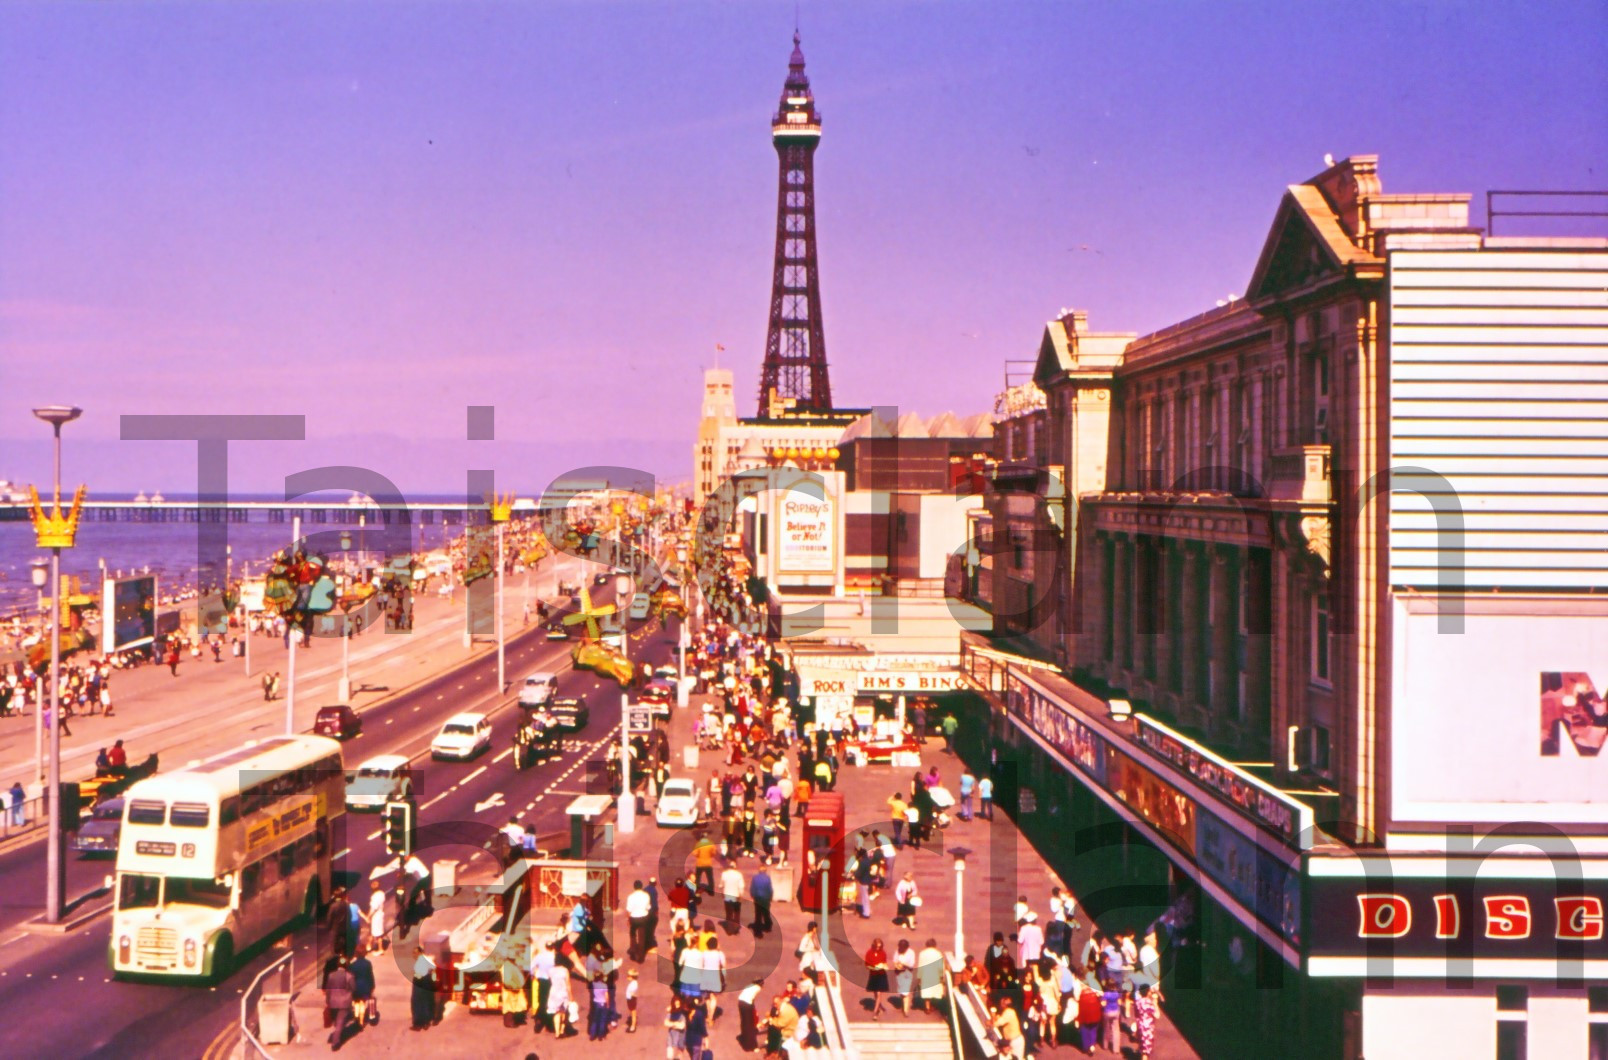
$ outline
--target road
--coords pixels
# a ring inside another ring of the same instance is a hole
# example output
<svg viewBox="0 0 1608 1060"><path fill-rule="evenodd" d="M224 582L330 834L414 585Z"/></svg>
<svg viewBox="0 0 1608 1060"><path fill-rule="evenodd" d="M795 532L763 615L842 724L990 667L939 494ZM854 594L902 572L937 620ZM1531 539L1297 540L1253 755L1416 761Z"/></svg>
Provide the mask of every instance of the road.
<svg viewBox="0 0 1608 1060"><path fill-rule="evenodd" d="M549 642L534 630L511 642L507 670L512 683L531 670L559 671L561 695L586 695L592 713L589 728L565 741L562 754L520 773L507 755L517 715L512 692L503 696L495 687L495 657L483 656L364 712L364 732L347 743L344 758L348 767L379 753L419 755L421 832L453 826L468 836L495 829L515 813L543 833L567 828L563 807L584 788L586 761L601 754L600 743L618 741L619 686L570 669L567 643ZM6 1013L6 1054L17 1056L200 1056L215 1036L238 1017L240 995L272 956L257 954L220 987L111 982L106 957L110 917L102 916L63 937L41 937L10 929L0 932L0 1010ZM466 710L495 710L492 751L469 763L433 762L424 751L446 715ZM344 840L336 838L339 863L360 897L366 896L369 871L385 862L378 816L347 814ZM655 622L634 625L632 660L661 663L672 659L674 637ZM70 882L90 887L111 868L109 863L73 861ZM0 860L0 887L8 887L25 867L10 855ZM314 944L311 928L294 936L300 966L304 949ZM25 866L29 876L38 876L38 846Z"/></svg>

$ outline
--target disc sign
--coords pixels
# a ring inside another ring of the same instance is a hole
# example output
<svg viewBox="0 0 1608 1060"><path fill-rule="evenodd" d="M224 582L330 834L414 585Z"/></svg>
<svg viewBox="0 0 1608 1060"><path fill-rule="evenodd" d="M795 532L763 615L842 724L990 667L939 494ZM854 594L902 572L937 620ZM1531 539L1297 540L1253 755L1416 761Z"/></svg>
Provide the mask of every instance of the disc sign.
<svg viewBox="0 0 1608 1060"><path fill-rule="evenodd" d="M653 725L652 710L649 705L630 705L627 711L627 726L628 732L640 732L644 733L652 731Z"/></svg>

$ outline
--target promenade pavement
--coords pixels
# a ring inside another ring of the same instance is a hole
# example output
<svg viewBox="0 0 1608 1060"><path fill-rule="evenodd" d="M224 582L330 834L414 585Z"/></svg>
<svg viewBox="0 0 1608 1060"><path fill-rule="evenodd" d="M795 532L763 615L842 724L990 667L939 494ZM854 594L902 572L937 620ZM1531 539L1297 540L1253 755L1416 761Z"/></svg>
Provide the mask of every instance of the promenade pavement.
<svg viewBox="0 0 1608 1060"><path fill-rule="evenodd" d="M62 778L71 781L90 776L98 750L122 738L131 764L157 752L166 767L221 751L254 737L283 731L289 666L282 639L260 634L251 637L251 672L246 673L245 660L226 653L218 663L206 651L200 659L182 658L175 678L166 666L151 664L112 672L113 716L74 714L62 736ZM479 636L471 647L465 648L465 589L460 585L449 599L430 591L415 598L413 631L385 632L379 623L352 638L350 649L351 704L359 709L481 653L495 650L494 642ZM310 646L297 649L295 721L298 731L310 730L319 707L334 703L343 666L340 639L314 637ZM35 716L31 707L26 714L0 720L0 789L20 780L30 799L37 799L42 786L35 781ZM526 598L551 600L554 576L544 567L530 578L511 576L505 582L505 630L508 637L522 629ZM569 581L582 577L596 565L574 557L561 556L558 576ZM273 672L281 675L280 698L265 702L261 676Z"/></svg>
<svg viewBox="0 0 1608 1060"><path fill-rule="evenodd" d="M1051 887L1066 887L1002 811L990 821L955 822L917 852L906 846L896 858L896 873L913 870L924 901L914 931L894 926L892 893L877 898L867 921L848 908L827 920L829 945L842 973L844 1000L852 1024L871 1022L862 957L874 937L881 937L891 954L901 938L918 950L930 937L945 951L953 950L958 915L967 952L982 956L996 929L1010 935L1012 906L1020 895L1046 920ZM457 1004L448 1005L441 1024L420 1033L409 1030L409 984L395 960L375 960L382 1021L348 1038L342 1051L368 1058L391 1054L466 1057L533 1051L544 1057L578 1056L593 1045L584 1037L586 1005L583 1001L581 1032L560 1042L527 1027L505 1028L497 1015L472 1013ZM787 980L800 978L795 946L819 911L802 910L784 885L787 871L772 869L778 896L772 912L778 929L757 940L751 930L752 908L745 900L741 928L726 926L718 897L705 897L697 920L714 919L728 963L728 989L709 1044L715 1057L738 1055L736 993L756 978L765 983L758 1000L761 1015ZM662 897L680 875L692 883L694 830L661 830L649 813L630 835L618 836L615 850L599 845L594 858L618 857L621 901L634 880L657 876ZM638 966L641 992L639 1033L611 1030L603 1047L612 1058L660 1058L665 1050L664 1022L671 979L667 902L661 912L658 952ZM887 797L908 785L913 771L884 765L845 768L835 789L843 793L851 828L887 828ZM684 764L700 697L688 708L675 710L670 724L673 776L689 776L702 786L713 770L726 770L720 756L705 751L692 769ZM276 1055L292 1057L326 1049L321 992L308 988L299 994L294 1008L301 1031L299 1043L276 1050ZM1197 1056L1163 1013L1153 1060L1180 1060ZM929 739L921 751L924 767L936 764L945 783L953 786L960 773L959 759L944 752L941 740ZM614 913L611 936L618 953L625 953L629 928L622 908ZM882 1023L939 1021L938 1015L913 1011L911 1015L883 1014ZM953 854L963 847L968 851L959 887ZM1079 952L1092 927L1085 920L1073 943ZM758 862L739 857L737 865L747 879ZM798 857L799 827L794 822L794 856ZM431 922L425 922L424 939L433 939ZM1138 1056L1130 1040L1124 1054Z"/></svg>

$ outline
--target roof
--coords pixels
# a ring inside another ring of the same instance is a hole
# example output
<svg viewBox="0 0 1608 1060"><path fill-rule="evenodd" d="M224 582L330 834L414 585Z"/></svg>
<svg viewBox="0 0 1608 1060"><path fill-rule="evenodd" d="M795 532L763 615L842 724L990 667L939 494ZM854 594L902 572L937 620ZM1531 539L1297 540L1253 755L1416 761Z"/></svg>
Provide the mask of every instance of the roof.
<svg viewBox="0 0 1608 1060"><path fill-rule="evenodd" d="M359 764L358 769L376 768L389 770L399 768L408 764L410 760L407 756L396 754L382 754L370 758Z"/></svg>
<svg viewBox="0 0 1608 1060"><path fill-rule="evenodd" d="M851 423L844 431L839 441L840 446L862 437L881 438L985 438L993 436L992 420L987 414L978 414L961 419L951 412L942 412L928 420L913 412L907 412L890 421L876 412L870 412Z"/></svg>
<svg viewBox="0 0 1608 1060"><path fill-rule="evenodd" d="M1355 243L1345 230L1337 213L1319 188L1311 184L1288 185L1246 291L1248 300L1275 293L1268 286L1281 260L1293 252L1295 242L1303 233L1334 271L1344 271L1355 265L1379 264L1380 259Z"/></svg>
<svg viewBox="0 0 1608 1060"><path fill-rule="evenodd" d="M469 712L455 714L446 720L445 724L460 723L475 724L486 719L486 715L481 713Z"/></svg>

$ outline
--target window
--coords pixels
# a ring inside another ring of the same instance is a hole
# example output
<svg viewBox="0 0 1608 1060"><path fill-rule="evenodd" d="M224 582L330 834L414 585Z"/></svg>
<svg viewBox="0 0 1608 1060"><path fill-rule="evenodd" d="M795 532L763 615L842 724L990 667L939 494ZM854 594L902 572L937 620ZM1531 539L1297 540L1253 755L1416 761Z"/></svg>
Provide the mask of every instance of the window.
<svg viewBox="0 0 1608 1060"><path fill-rule="evenodd" d="M1499 1012L1526 1012L1528 1005L1528 987L1520 985L1498 985L1496 989L1496 1007Z"/></svg>
<svg viewBox="0 0 1608 1060"><path fill-rule="evenodd" d="M158 876L133 873L123 873L119 879L118 910L125 910L135 908L154 908L159 903L162 878Z"/></svg>
<svg viewBox="0 0 1608 1060"><path fill-rule="evenodd" d="M262 886L263 862L257 862L246 866L242 871L241 880L241 895L243 901L254 898Z"/></svg>
<svg viewBox="0 0 1608 1060"><path fill-rule="evenodd" d="M1527 1060L1527 1023L1521 1019L1515 1020L1502 1020L1497 1023L1497 1043L1496 1056L1497 1060Z"/></svg>
<svg viewBox="0 0 1608 1060"><path fill-rule="evenodd" d="M1310 753L1310 765L1315 771L1326 774L1331 771L1331 752L1330 731L1326 726L1314 725L1309 729L1311 742Z"/></svg>
<svg viewBox="0 0 1608 1060"><path fill-rule="evenodd" d="M232 797L224 800L220 809L220 825L225 826L236 822L239 818L240 806L240 801L238 797Z"/></svg>
<svg viewBox="0 0 1608 1060"><path fill-rule="evenodd" d="M176 802L172 805L170 821L173 826L180 827L205 828L210 822L210 807L204 803L192 803Z"/></svg>
<svg viewBox="0 0 1608 1060"><path fill-rule="evenodd" d="M128 822L132 824L160 825L165 823L167 807L165 803L158 800L135 800L129 803L127 817Z"/></svg>
<svg viewBox="0 0 1608 1060"><path fill-rule="evenodd" d="M211 908L227 908L230 900L230 888L215 880L170 877L167 882L166 903L199 906Z"/></svg>
<svg viewBox="0 0 1608 1060"><path fill-rule="evenodd" d="M1320 590L1312 594L1311 621L1310 676L1316 682L1327 685L1331 679L1329 611L1326 591Z"/></svg>

